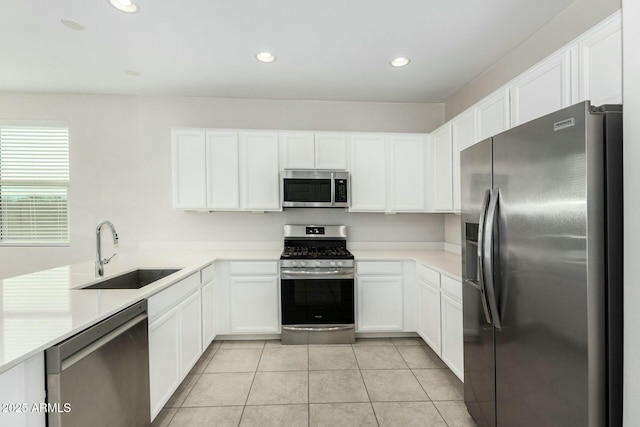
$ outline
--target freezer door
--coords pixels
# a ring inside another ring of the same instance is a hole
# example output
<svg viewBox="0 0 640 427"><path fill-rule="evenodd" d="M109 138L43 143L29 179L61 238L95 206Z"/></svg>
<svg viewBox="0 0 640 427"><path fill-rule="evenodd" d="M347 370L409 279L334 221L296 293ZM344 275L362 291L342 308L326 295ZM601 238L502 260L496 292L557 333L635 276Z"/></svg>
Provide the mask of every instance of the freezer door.
<svg viewBox="0 0 640 427"><path fill-rule="evenodd" d="M496 221L495 274L501 328L496 328L496 401L498 426L604 426L603 397L604 392L601 323L603 302L599 295L602 255L597 230L602 230L598 210L602 210L602 153L596 148L603 132L597 118L588 117L588 103L581 103L510 130L493 138L494 192L498 192L498 205ZM590 250L588 267L587 246Z"/></svg>
<svg viewBox="0 0 640 427"><path fill-rule="evenodd" d="M480 427L495 425L494 355L493 326L483 290L481 263L479 263L479 244L482 240L481 232L483 227L482 220L486 211L491 187L491 140L487 139L461 152L462 246L463 303L464 357L464 393L466 406L469 412Z"/></svg>

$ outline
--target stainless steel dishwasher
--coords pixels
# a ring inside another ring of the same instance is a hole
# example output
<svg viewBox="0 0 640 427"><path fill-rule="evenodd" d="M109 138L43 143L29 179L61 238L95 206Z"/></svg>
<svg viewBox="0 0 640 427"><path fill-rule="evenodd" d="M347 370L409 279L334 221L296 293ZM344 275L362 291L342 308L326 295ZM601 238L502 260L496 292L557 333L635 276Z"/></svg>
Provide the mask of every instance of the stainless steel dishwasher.
<svg viewBox="0 0 640 427"><path fill-rule="evenodd" d="M150 426L147 300L131 306L66 340L46 350L48 421L49 427L102 426Z"/></svg>

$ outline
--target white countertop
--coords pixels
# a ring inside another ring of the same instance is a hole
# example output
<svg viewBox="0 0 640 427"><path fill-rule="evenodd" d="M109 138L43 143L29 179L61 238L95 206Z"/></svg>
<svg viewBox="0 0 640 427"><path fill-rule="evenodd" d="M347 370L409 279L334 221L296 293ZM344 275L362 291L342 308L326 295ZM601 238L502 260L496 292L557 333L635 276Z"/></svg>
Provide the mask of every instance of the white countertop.
<svg viewBox="0 0 640 427"><path fill-rule="evenodd" d="M35 354L93 325L138 301L148 298L184 278L217 260L279 260L281 250L247 251L236 250L164 251L147 251L119 254L105 268L105 277L100 280L139 268L180 268L180 271L140 289L96 290L80 289L96 282L93 261L84 262L6 279L0 281L0 321L2 333L0 344L0 373L4 372ZM448 252L435 250L421 251L361 251L353 251L356 260L369 260L410 259L455 279L460 279L460 255Z"/></svg>

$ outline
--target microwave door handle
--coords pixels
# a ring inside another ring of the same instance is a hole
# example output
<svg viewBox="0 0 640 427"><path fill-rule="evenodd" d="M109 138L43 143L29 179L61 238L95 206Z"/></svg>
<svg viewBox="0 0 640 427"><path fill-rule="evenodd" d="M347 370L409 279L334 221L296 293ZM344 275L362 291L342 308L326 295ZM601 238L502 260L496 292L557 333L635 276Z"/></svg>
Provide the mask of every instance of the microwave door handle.
<svg viewBox="0 0 640 427"><path fill-rule="evenodd" d="M335 205L335 190L336 192L335 185L335 175L332 171L330 180L331 196L331 206L334 207Z"/></svg>

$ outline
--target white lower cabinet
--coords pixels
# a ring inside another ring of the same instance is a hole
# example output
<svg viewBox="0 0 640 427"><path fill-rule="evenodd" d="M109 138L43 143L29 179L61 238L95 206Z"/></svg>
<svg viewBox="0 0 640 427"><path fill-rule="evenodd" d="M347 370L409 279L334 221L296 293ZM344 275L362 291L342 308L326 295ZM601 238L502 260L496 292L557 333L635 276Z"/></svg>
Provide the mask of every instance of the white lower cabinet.
<svg viewBox="0 0 640 427"><path fill-rule="evenodd" d="M462 380L464 375L463 354L463 320L462 303L443 293L441 294L442 344L442 351L441 356L443 360L456 375Z"/></svg>
<svg viewBox="0 0 640 427"><path fill-rule="evenodd" d="M231 333L279 333L279 308L278 280L276 276L267 276L265 277L234 277L230 278L231 301Z"/></svg>
<svg viewBox="0 0 640 427"><path fill-rule="evenodd" d="M224 277L226 288L216 292L220 297L216 303L220 308L220 325L221 333L242 334L271 334L280 332L280 303L278 269L278 263L274 261L234 261L222 266L221 272Z"/></svg>
<svg viewBox="0 0 640 427"><path fill-rule="evenodd" d="M387 262L365 261L356 263L357 274L356 279L356 332L370 332L403 331L403 321L404 317L403 302L404 296L403 291L402 262Z"/></svg>
<svg viewBox="0 0 640 427"><path fill-rule="evenodd" d="M201 291L200 273L197 272L148 299L149 327L149 359L150 403L152 421L166 403L202 353Z"/></svg>
<svg viewBox="0 0 640 427"><path fill-rule="evenodd" d="M202 299L202 349L203 351L208 347L215 337L216 333L215 299L215 295L214 282L212 281L203 286L201 291Z"/></svg>
<svg viewBox="0 0 640 427"><path fill-rule="evenodd" d="M7 371L0 374L0 404L3 405L0 412L0 426L31 427L44 427L46 423L46 412L42 410L32 410L35 404L38 409L45 401L45 372L44 351L37 354L13 367Z"/></svg>
<svg viewBox="0 0 640 427"><path fill-rule="evenodd" d="M202 353L202 328L201 305L201 292L198 290L180 304L180 329L181 365L181 375L183 379L195 364Z"/></svg>
<svg viewBox="0 0 640 427"><path fill-rule="evenodd" d="M462 292L461 281L453 279L421 265L417 265L417 276L419 291L418 304L418 333L434 351L461 380L463 380L464 369L463 350L463 329Z"/></svg>
<svg viewBox="0 0 640 427"><path fill-rule="evenodd" d="M181 381L180 357L180 330L179 309L177 306L149 325L149 366L151 418L155 418Z"/></svg>
<svg viewBox="0 0 640 427"><path fill-rule="evenodd" d="M440 289L433 286L429 283L419 278L418 280L419 288L419 318L418 333L425 341L437 354L441 354L441 294Z"/></svg>

